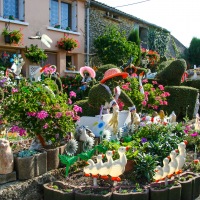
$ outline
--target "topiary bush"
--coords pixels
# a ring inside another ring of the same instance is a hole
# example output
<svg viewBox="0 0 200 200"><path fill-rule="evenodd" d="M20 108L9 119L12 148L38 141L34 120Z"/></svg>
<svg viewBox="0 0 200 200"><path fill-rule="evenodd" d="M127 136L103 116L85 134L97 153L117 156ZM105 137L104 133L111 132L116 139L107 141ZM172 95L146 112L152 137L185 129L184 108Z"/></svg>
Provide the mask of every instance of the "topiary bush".
<svg viewBox="0 0 200 200"><path fill-rule="evenodd" d="M181 84L181 85L195 88L199 90L200 93L200 80L189 80L184 82Z"/></svg>
<svg viewBox="0 0 200 200"><path fill-rule="evenodd" d="M163 106L162 109L169 115L173 110L177 116L178 119L183 119L183 117L188 116L190 120L191 119L193 118L194 109L196 101L198 91L199 90L191 87L181 86L166 86L165 89L165 91L170 93L170 95L168 98L167 96L168 106Z"/></svg>
<svg viewBox="0 0 200 200"><path fill-rule="evenodd" d="M173 86L179 86L181 83L181 79L184 72L186 71L187 67L186 61L183 59L179 59L170 63L169 65L156 75L156 78L159 83L164 85Z"/></svg>

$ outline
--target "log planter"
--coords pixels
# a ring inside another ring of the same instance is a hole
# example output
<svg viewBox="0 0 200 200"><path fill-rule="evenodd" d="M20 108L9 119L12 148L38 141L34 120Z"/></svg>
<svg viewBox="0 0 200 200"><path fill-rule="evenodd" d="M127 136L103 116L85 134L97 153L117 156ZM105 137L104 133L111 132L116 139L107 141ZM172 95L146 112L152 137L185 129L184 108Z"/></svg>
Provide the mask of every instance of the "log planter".
<svg viewBox="0 0 200 200"><path fill-rule="evenodd" d="M112 199L115 200L148 200L149 198L149 189L143 189L143 191L139 192L137 191L135 187L119 187L114 189L116 190L113 192Z"/></svg>
<svg viewBox="0 0 200 200"><path fill-rule="evenodd" d="M32 156L26 157L17 157L15 154L14 159L14 168L16 172L17 176L17 179L22 180L30 179L43 174L47 172L47 154L46 152L42 152Z"/></svg>
<svg viewBox="0 0 200 200"><path fill-rule="evenodd" d="M198 193L199 185L197 185L197 184L199 180L198 178L197 180L197 175L192 172L185 172L180 176L179 180L178 180L182 187L181 196L181 200L193 200L193 199L198 197L199 195Z"/></svg>
<svg viewBox="0 0 200 200"><path fill-rule="evenodd" d="M72 186L70 186L60 181L54 181L56 182L47 183L43 185L44 189L44 200L67 200L74 200L74 187Z"/></svg>
<svg viewBox="0 0 200 200"><path fill-rule="evenodd" d="M75 200L111 200L112 194L112 193L108 187L80 187L82 188L75 189Z"/></svg>

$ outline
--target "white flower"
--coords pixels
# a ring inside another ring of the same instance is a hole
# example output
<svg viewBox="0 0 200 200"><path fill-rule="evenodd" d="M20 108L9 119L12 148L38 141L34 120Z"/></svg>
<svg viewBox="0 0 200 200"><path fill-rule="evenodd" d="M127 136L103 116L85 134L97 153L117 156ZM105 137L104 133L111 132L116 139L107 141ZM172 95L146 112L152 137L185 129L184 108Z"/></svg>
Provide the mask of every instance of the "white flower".
<svg viewBox="0 0 200 200"><path fill-rule="evenodd" d="M66 145L65 150L67 154L67 155L72 156L75 154L78 148L78 142L74 139L72 139L68 141Z"/></svg>

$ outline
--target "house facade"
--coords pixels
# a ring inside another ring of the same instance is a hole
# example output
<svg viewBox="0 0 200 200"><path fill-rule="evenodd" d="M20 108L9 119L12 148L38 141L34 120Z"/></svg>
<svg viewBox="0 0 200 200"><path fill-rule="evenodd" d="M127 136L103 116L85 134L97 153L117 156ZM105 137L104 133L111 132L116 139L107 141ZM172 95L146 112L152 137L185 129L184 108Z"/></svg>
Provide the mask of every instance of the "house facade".
<svg viewBox="0 0 200 200"><path fill-rule="evenodd" d="M104 32L105 28L110 26L115 25L121 30L126 31L127 37L132 29L139 29L139 35L141 42L141 48L151 49L149 43L149 34L150 30L154 30L159 31L169 36L167 44L167 50L165 55L168 57L172 57L177 58L179 55L183 54L186 47L182 44L174 37L170 33L167 29L148 22L138 18L134 16L123 12L107 5L94 0L91 0L88 5L89 9L89 20L88 18L89 24L89 44L87 44L88 49L87 54L88 57L87 60L90 60L91 65L96 65L95 61L96 57L95 58L94 39L96 38Z"/></svg>
<svg viewBox="0 0 200 200"><path fill-rule="evenodd" d="M4 42L4 38L5 37L1 36L0 45L0 52L2 63L5 59L4 55L8 56L13 53L21 54L26 62L23 68L23 75L29 76L30 71L29 68L30 62L23 56L26 50L26 46L28 47L32 44L44 49L48 56L48 60L42 64L48 63L56 65L57 69L61 76L65 75L67 67L71 65L76 66L76 70L85 65L85 4L86 0L24 0L0 0L0 28L1 32L5 27L9 30L20 30L23 34L23 39L21 43L17 46L12 44L8 44ZM57 42L60 38L64 37L64 33L69 37L76 39L79 43L79 47L69 52L60 49L56 46ZM34 36L42 36L40 35L45 34L50 37L53 41L50 48L46 47L39 39L29 39L29 37Z"/></svg>

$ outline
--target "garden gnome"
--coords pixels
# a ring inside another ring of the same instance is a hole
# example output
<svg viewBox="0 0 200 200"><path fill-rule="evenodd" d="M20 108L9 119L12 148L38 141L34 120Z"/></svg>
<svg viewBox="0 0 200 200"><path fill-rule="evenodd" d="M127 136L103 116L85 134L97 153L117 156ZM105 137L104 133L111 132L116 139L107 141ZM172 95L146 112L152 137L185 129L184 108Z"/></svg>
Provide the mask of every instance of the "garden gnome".
<svg viewBox="0 0 200 200"><path fill-rule="evenodd" d="M80 70L80 74L82 77L82 82L81 80L82 87L81 85L81 90L86 90L89 85L89 84L92 80L93 79L95 78L96 74L94 70L90 67L88 66L83 66L85 67L81 67Z"/></svg>
<svg viewBox="0 0 200 200"><path fill-rule="evenodd" d="M3 138L1 139L0 140L0 174L8 174L12 172L13 170L14 165L13 156L12 150L10 146L9 141Z"/></svg>
<svg viewBox="0 0 200 200"><path fill-rule="evenodd" d="M131 122L130 123L131 127L131 131L134 131L134 129L137 129L139 125L141 120L139 115L136 111L136 107L134 106L132 107L130 107L129 110L131 114Z"/></svg>
<svg viewBox="0 0 200 200"><path fill-rule="evenodd" d="M193 117L196 117L196 115L198 112L200 103L199 100L199 94L198 92L197 96L194 110Z"/></svg>

